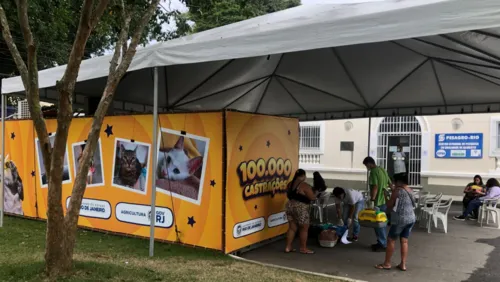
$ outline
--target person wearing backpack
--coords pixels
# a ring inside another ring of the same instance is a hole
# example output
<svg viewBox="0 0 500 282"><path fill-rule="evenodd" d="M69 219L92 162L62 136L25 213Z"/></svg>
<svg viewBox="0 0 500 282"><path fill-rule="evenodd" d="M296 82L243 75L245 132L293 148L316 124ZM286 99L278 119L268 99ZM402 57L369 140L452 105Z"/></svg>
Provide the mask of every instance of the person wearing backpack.
<svg viewBox="0 0 500 282"><path fill-rule="evenodd" d="M396 186L393 190L391 197L387 203L387 211L390 211L390 218L391 226L389 230L385 259L384 263L375 266L378 269L387 270L391 269L391 259L395 249L395 242L399 237L401 245L401 261L397 268L402 271L406 271L406 264L408 253L408 239L416 220L414 211L415 205L415 200L411 189L408 185L407 175L398 175L394 177Z"/></svg>

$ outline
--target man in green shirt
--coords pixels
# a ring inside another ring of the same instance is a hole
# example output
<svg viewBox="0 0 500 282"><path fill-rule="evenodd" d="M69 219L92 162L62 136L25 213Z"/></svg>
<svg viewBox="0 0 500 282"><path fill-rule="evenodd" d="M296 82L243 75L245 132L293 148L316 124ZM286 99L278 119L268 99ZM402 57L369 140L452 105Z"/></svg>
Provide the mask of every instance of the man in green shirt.
<svg viewBox="0 0 500 282"><path fill-rule="evenodd" d="M371 157L366 157L363 162L363 163L369 171L370 200L370 206L374 207L381 211L386 212L386 193L387 189L392 185L391 181L385 169L376 165L375 160ZM375 228L375 231L377 239L377 243L371 246L373 251L385 251L387 243L387 237L385 228Z"/></svg>

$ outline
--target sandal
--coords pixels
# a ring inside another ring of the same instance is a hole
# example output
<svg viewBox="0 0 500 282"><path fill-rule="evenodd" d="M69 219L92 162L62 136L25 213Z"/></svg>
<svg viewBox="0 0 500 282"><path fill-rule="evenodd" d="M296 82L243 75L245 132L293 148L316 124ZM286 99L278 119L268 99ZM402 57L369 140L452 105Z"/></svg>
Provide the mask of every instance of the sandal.
<svg viewBox="0 0 500 282"><path fill-rule="evenodd" d="M376 269L383 270L391 270L391 267L388 267L383 264L379 264L375 266Z"/></svg>
<svg viewBox="0 0 500 282"><path fill-rule="evenodd" d="M287 253L291 253L296 252L296 249L294 249L288 250L286 248L284 252Z"/></svg>
<svg viewBox="0 0 500 282"><path fill-rule="evenodd" d="M314 254L315 252L311 250L307 250L303 251L301 249L300 253L303 254Z"/></svg>
<svg viewBox="0 0 500 282"><path fill-rule="evenodd" d="M400 271L406 271L407 269L402 267L400 263L397 267Z"/></svg>

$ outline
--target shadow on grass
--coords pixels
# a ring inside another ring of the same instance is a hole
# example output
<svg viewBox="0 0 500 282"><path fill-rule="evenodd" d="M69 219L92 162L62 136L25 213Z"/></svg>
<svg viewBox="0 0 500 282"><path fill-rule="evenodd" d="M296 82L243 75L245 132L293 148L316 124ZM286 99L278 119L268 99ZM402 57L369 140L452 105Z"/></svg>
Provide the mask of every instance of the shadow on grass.
<svg viewBox="0 0 500 282"><path fill-rule="evenodd" d="M81 230L78 235L76 252L84 254L101 253L105 253L112 257L148 257L149 253L149 240L147 239L124 237L111 234L104 234L92 231ZM155 257L159 258L180 257L194 259L228 259L228 257L219 252L211 250L196 248L174 244L155 242Z"/></svg>
<svg viewBox="0 0 500 282"><path fill-rule="evenodd" d="M104 254L109 257L148 257L149 253L149 239L145 238L133 238L80 229L77 234L75 254L91 255L97 253ZM45 244L45 222L13 217L5 217L5 228L0 229L0 250L14 254L26 252L44 252ZM193 259L229 259L220 252L210 250L160 242L155 242L155 257L160 258L181 257Z"/></svg>
<svg viewBox="0 0 500 282"><path fill-rule="evenodd" d="M61 281L102 281L119 278L117 281L164 281L173 278L176 274L163 271L161 275L152 268L135 266L124 264L129 259L148 260L149 239L123 237L116 235L84 230L78 231L75 253L76 258L80 257L89 258L82 261L75 261L75 273L71 277ZM45 223L43 222L11 217L5 217L5 228L0 229L0 282L7 281L40 281L44 279L44 266L43 257L45 245ZM157 269L164 269L169 266L167 260L171 258L182 261L213 260L224 264L230 259L219 252L166 243L156 242L155 247L155 259L164 264ZM196 281L189 272L182 277L174 277L175 281ZM186 280L186 276L193 278Z"/></svg>
<svg viewBox="0 0 500 282"><path fill-rule="evenodd" d="M125 265L121 266L116 264L110 263L85 262L77 261L74 266L74 270L69 276L58 278L57 281L75 282L84 281L164 281L197 281L195 275L184 274L180 276L158 272L150 268L138 267L133 267ZM31 282L48 280L44 273L44 264L41 260L37 262L23 263L3 263L0 269L0 273L1 281L27 281Z"/></svg>

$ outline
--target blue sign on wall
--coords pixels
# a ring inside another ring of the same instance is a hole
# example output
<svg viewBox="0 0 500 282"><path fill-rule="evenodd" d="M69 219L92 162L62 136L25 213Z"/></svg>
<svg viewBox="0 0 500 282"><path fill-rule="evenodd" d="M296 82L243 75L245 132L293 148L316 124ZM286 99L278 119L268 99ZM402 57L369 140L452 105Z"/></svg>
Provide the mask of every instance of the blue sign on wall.
<svg viewBox="0 0 500 282"><path fill-rule="evenodd" d="M435 134L435 158L452 158L475 159L481 159L483 150L483 133L459 133L457 134Z"/></svg>

